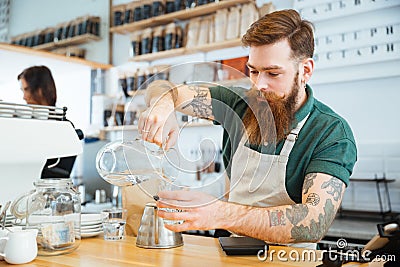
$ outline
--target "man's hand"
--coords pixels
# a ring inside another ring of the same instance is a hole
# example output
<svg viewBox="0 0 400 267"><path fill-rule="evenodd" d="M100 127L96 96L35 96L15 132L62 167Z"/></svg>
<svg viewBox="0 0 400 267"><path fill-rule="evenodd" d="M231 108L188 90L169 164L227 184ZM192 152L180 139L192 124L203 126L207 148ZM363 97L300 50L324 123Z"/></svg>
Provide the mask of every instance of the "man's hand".
<svg viewBox="0 0 400 267"><path fill-rule="evenodd" d="M168 95L163 96L156 101L146 110L141 114L139 119L138 126L138 132L142 134L142 139L151 142L155 143L164 148L167 149L175 145L179 132L179 126L176 117L174 107L172 100L168 98Z"/></svg>
<svg viewBox="0 0 400 267"><path fill-rule="evenodd" d="M208 230L218 228L224 220L223 209L225 202L221 201L210 195L201 192L193 191L183 191L162 191L157 195L161 198L157 203L158 208L165 208L182 210L179 212L169 212L161 210L157 211L159 216L167 220L172 220L183 221L183 223L171 225L167 224L163 225L168 229L177 232L192 230Z"/></svg>

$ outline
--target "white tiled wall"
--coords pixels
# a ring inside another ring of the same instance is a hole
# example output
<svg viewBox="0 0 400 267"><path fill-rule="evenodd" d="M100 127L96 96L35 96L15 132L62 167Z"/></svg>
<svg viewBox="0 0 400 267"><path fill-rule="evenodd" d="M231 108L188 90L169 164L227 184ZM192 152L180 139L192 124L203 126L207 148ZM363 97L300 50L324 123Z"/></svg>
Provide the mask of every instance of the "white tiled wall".
<svg viewBox="0 0 400 267"><path fill-rule="evenodd" d="M396 211L400 211L400 143L360 143L358 147L359 156L352 177L355 178L372 178L376 177L381 178L385 175L386 179L395 179L395 182L388 184L389 194L392 206L392 210ZM343 203L343 208L362 210L379 211L379 203L376 185L375 183L352 182L346 192ZM388 207L388 200L385 193L383 184L381 184L381 195L385 211Z"/></svg>

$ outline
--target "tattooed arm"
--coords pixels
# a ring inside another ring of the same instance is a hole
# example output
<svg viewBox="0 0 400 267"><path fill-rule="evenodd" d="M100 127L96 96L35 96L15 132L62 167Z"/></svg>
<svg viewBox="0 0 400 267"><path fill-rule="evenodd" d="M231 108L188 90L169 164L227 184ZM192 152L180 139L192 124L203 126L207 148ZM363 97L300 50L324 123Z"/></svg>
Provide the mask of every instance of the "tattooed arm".
<svg viewBox="0 0 400 267"><path fill-rule="evenodd" d="M139 119L138 128L144 140L158 144L167 148L167 149L175 144L178 136L179 130L178 123L175 114L175 110L192 116L209 119L213 119L211 101L211 95L209 89L205 87L201 87L197 85L184 85L176 86L168 81L158 80L151 83L146 90L146 94L145 99L148 109L141 114Z"/></svg>
<svg viewBox="0 0 400 267"><path fill-rule="evenodd" d="M314 173L306 175L303 187L303 198L301 204L285 205L265 208L246 206L238 204L220 201L208 201L212 204L204 205L195 205L197 201L204 200L205 195L196 195L193 191L186 195L172 195L168 192L163 192L160 197L166 199L174 199L174 203L180 203L185 202L185 206L193 205L193 208L183 208L187 212L177 213L165 213L159 210L159 215L167 219L178 220L184 220L185 223L178 225L167 225L166 227L175 231L183 231L196 229L203 230L219 228L226 229L237 234L250 236L273 243L288 243L317 242L325 235L333 220L341 202L345 187L345 184L339 179L323 173ZM163 202L158 204L159 207L170 207Z"/></svg>
<svg viewBox="0 0 400 267"><path fill-rule="evenodd" d="M145 101L148 107L155 105L157 102L170 101L174 106L176 110L191 116L209 119L213 119L211 101L211 95L209 90L207 87L201 86L195 84L191 85L181 85L177 86L168 81L158 80L150 84L146 91Z"/></svg>

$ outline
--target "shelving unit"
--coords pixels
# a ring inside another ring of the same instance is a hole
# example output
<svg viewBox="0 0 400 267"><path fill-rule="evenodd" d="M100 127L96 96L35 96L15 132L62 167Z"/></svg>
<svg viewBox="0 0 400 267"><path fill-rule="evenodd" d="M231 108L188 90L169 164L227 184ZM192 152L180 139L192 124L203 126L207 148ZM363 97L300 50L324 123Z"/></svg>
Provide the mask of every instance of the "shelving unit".
<svg viewBox="0 0 400 267"><path fill-rule="evenodd" d="M102 39L98 36L93 34L89 34L80 35L55 42L47 43L40 45L32 47L32 49L39 50L44 50L48 51L57 48L71 46L76 45L80 45L86 43L90 41L98 41Z"/></svg>
<svg viewBox="0 0 400 267"><path fill-rule="evenodd" d="M387 216L394 218L396 214L392 212L391 200L389 191L388 184L397 181L394 179L388 179L384 176L381 178L376 177L374 178L350 178L350 182L355 183L375 183L376 189L379 205L379 211L372 211L343 209L342 206L339 210L339 214L343 217L345 214L358 215L380 215L384 220ZM383 197L381 191L381 185L383 188Z"/></svg>
<svg viewBox="0 0 400 267"><path fill-rule="evenodd" d="M0 46L0 51L3 50L13 52L24 53L30 55L34 55L43 57L56 59L61 60L67 62L75 63L89 66L94 69L102 69L106 70L111 68L113 66L112 65L95 62L75 57L68 57L61 55L55 54L50 52L32 49L33 48L28 48L23 46L13 45L1 43ZM4 58L5 62L8 60Z"/></svg>
<svg viewBox="0 0 400 267"><path fill-rule="evenodd" d="M236 47L241 45L241 39L234 39L228 40L222 42L214 43L210 43L190 48L181 48L158 52L156 53L152 53L141 55L134 57L130 58L131 61L137 61L135 62L144 61L152 61L158 59L170 58L170 57L186 55L193 54L201 52L208 52L214 50L229 48Z"/></svg>
<svg viewBox="0 0 400 267"><path fill-rule="evenodd" d="M222 9L238 5L247 3L254 2L253 0L226 0L195 7L188 10L184 10L178 11L163 15L154 17L147 19L119 26L111 27L109 32L121 34L125 34L133 32L144 28L157 26L176 21L177 20L184 20L212 13L219 9Z"/></svg>
<svg viewBox="0 0 400 267"><path fill-rule="evenodd" d="M179 20L187 20L196 17L212 14L219 10L244 4L255 3L255 0L220 0L217 2L203 5L192 8L154 17L148 19L130 23L119 26L110 27L110 35L127 35L136 31L151 27L155 27L160 25L164 25ZM185 47L152 53L145 54L129 58L128 60L132 62L149 62L165 59L167 60L176 57L200 53L208 53L213 51L239 47L241 46L241 37L216 43L209 43L193 47ZM114 135L119 132L126 132L137 131L137 125L123 125L121 126L104 127L101 131L100 136ZM180 127L209 127L214 125L211 121L209 122L193 122L189 124L184 124ZM229 86L234 85L237 80L231 81L218 81L217 84ZM129 93L129 96L134 97L142 95L145 91L135 91ZM239 80L239 82L245 83L249 80L244 78Z"/></svg>

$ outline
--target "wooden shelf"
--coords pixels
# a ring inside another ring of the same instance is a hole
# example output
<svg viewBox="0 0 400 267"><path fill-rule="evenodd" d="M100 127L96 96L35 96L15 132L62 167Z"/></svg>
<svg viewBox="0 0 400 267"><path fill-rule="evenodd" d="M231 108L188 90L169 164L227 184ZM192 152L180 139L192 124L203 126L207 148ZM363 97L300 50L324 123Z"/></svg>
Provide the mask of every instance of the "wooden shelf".
<svg viewBox="0 0 400 267"><path fill-rule="evenodd" d="M109 69L113 66L112 65L95 62L75 57L68 57L61 55L56 54L45 51L36 50L34 49L22 46L6 44L7 43L0 43L0 50L4 50L19 53L23 53L31 55L33 55L60 60L65 62L69 62L79 64L90 66L92 68L97 69Z"/></svg>
<svg viewBox="0 0 400 267"><path fill-rule="evenodd" d="M240 37L236 39L227 40L220 42L214 43L210 43L195 47L191 48L186 48L187 52L187 53L206 52L214 51L216 50L228 48L240 46L242 45Z"/></svg>
<svg viewBox="0 0 400 267"><path fill-rule="evenodd" d="M164 51L153 53L145 54L130 58L130 61L150 61L177 56L187 55L202 52L207 52L222 49L241 46L241 39L233 39L225 41L216 43L211 43L195 47L189 48L181 48Z"/></svg>
<svg viewBox="0 0 400 267"><path fill-rule="evenodd" d="M87 33L89 34L80 35L55 42L47 43L40 45L32 47L32 49L39 50L44 50L48 51L56 48L69 46L78 45L86 43L90 41L98 41L102 39L99 36L91 34Z"/></svg>
<svg viewBox="0 0 400 267"><path fill-rule="evenodd" d="M184 48L180 48L176 49L173 49L165 51L163 51L155 53L150 53L132 57L128 60L132 61L154 61L152 60L167 58L177 56L185 55L186 49Z"/></svg>
<svg viewBox="0 0 400 267"><path fill-rule="evenodd" d="M162 25L178 20L184 20L196 17L213 13L217 10L226 8L240 4L244 4L254 2L254 0L227 0L223 1L219 1L219 2L202 5L191 9L178 11L163 15L158 16L144 20L139 21L119 26L111 27L109 32L121 34L125 34L130 33L142 29L155 26Z"/></svg>

